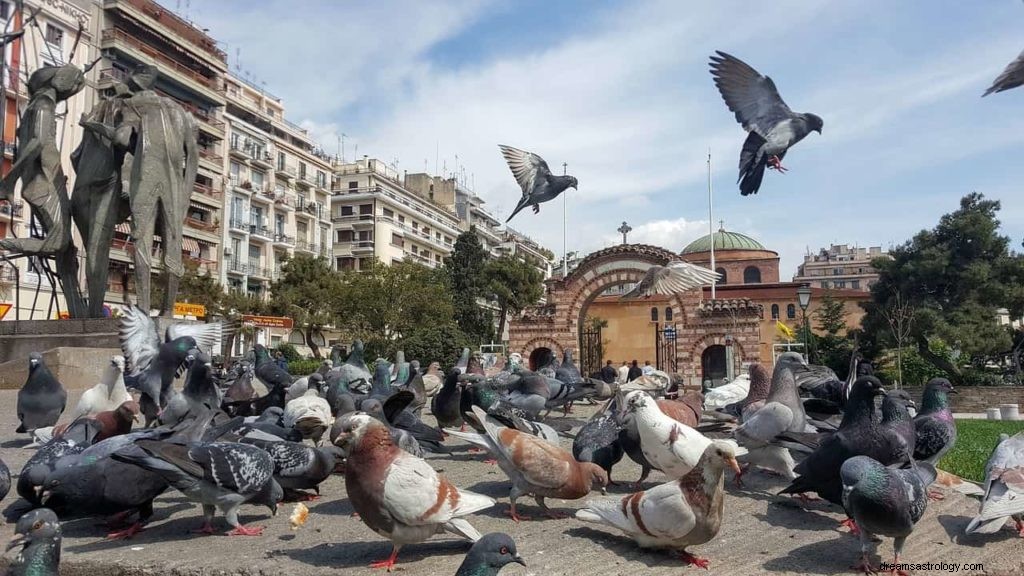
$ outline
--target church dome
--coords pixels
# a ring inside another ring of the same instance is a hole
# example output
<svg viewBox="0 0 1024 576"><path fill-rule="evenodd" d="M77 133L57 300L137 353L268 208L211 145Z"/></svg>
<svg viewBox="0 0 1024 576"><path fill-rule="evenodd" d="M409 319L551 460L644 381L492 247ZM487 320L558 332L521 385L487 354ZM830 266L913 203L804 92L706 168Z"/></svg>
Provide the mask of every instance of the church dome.
<svg viewBox="0 0 1024 576"><path fill-rule="evenodd" d="M730 232L723 228L711 235L706 235L693 241L682 250L683 255L696 253L709 252L711 249L713 237L714 251L739 250L747 250L760 251L767 250L763 245L756 240L746 235L735 232Z"/></svg>

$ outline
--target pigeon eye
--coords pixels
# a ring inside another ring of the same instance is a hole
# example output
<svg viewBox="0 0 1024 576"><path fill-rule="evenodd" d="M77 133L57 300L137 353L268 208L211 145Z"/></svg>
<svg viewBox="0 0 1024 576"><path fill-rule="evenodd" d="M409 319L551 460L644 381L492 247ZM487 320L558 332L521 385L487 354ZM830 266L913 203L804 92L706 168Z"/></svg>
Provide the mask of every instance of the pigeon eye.
<svg viewBox="0 0 1024 576"><path fill-rule="evenodd" d="M33 525L32 530L37 530L43 527L43 521L41 520L37 520Z"/></svg>
<svg viewBox="0 0 1024 576"><path fill-rule="evenodd" d="M502 546L499 551L499 552L501 555L505 555L509 554L509 550L508 547L504 546Z"/></svg>

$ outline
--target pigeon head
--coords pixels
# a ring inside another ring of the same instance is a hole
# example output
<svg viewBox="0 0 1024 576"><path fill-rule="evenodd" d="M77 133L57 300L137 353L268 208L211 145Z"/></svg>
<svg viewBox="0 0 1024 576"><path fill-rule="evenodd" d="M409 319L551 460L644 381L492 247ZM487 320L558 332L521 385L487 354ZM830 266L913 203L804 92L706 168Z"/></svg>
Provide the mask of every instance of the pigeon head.
<svg viewBox="0 0 1024 576"><path fill-rule="evenodd" d="M869 456L860 455L847 459L842 465L840 471L840 476L843 486L843 490L844 496L850 492L864 477L873 473L883 466Z"/></svg>
<svg viewBox="0 0 1024 576"><path fill-rule="evenodd" d="M817 133L822 134L823 122L822 118L812 113L805 113L804 116L808 126L808 130L819 132Z"/></svg>
<svg viewBox="0 0 1024 576"><path fill-rule="evenodd" d="M591 491L598 489L602 494L606 494L606 488L609 483L608 472L598 465L590 462L586 462L581 464L581 467L589 473L590 479L590 487Z"/></svg>
<svg viewBox="0 0 1024 576"><path fill-rule="evenodd" d="M929 412L948 408L950 404L948 394L956 394L957 392L953 387L949 380L945 378L937 377L930 380L926 385L922 400L921 412Z"/></svg>
<svg viewBox="0 0 1024 576"><path fill-rule="evenodd" d="M898 402L905 407L912 408L916 408L916 403L912 398L910 394L905 390L899 389L901 390L893 390L887 393L886 397L892 399L892 401Z"/></svg>
<svg viewBox="0 0 1024 576"><path fill-rule="evenodd" d="M256 504L261 504L267 507L270 511L272 516L276 516L278 512L278 504L284 499L284 491L280 484L275 479L271 478L263 487L258 495L249 502Z"/></svg>
<svg viewBox="0 0 1024 576"><path fill-rule="evenodd" d="M570 187L574 189L578 189L578 181L575 177L571 176L567 176L569 182L568 187Z"/></svg>
<svg viewBox="0 0 1024 576"><path fill-rule="evenodd" d="M776 365L784 365L794 369L798 367L806 367L808 364L800 354L796 352L787 352L780 355L776 360Z"/></svg>
<svg viewBox="0 0 1024 576"><path fill-rule="evenodd" d="M851 389L851 397L855 396L862 397L871 397L884 395L886 392L880 381L876 378L872 376L865 376L857 379L854 383Z"/></svg>
<svg viewBox="0 0 1024 576"><path fill-rule="evenodd" d="M29 367L30 371L35 369L38 366L43 364L43 358L41 353L37 352L31 352L29 355Z"/></svg>
<svg viewBox="0 0 1024 576"><path fill-rule="evenodd" d="M14 538L7 544L5 552L18 547L26 547L35 542L51 540L59 540L61 536L61 527L58 517L53 511L46 508L39 508L30 511L20 517L16 525Z"/></svg>
<svg viewBox="0 0 1024 576"><path fill-rule="evenodd" d="M332 440L335 445L350 453L353 447L359 444L368 432L377 427L384 427L384 425L365 412L354 412L343 416L337 419L331 434Z"/></svg>
<svg viewBox="0 0 1024 576"><path fill-rule="evenodd" d="M511 563L516 563L526 566L525 562L518 552L512 537L504 533L491 533L484 536L473 545L466 558L464 565L491 568L495 573L503 567Z"/></svg>
<svg viewBox="0 0 1024 576"><path fill-rule="evenodd" d="M111 366L118 371L123 372L125 367L125 360L123 356L119 355L111 356Z"/></svg>
<svg viewBox="0 0 1024 576"><path fill-rule="evenodd" d="M735 455L735 449L731 443L720 440L714 440L706 447L702 457L708 465L715 469L723 469L728 468L739 474L740 468Z"/></svg>
<svg viewBox="0 0 1024 576"><path fill-rule="evenodd" d="M114 411L119 420L125 422L134 421L138 423L140 411L140 405L132 399L128 401L124 402Z"/></svg>
<svg viewBox="0 0 1024 576"><path fill-rule="evenodd" d="M639 390L635 390L626 394L623 404L623 410L627 413L634 413L643 408L654 403L654 400L647 394L643 391Z"/></svg>

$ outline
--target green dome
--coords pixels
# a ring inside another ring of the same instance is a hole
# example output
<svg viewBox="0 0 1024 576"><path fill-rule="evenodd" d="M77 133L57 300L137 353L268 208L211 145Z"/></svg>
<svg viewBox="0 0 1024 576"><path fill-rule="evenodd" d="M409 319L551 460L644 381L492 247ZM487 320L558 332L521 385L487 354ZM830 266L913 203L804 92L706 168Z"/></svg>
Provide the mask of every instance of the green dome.
<svg viewBox="0 0 1024 576"><path fill-rule="evenodd" d="M750 237L739 233L727 231L723 228L711 235L706 235L693 241L682 250L682 254L690 254L694 253L707 252L711 250L711 238L714 237L714 248L716 251L729 250L767 250L761 243Z"/></svg>

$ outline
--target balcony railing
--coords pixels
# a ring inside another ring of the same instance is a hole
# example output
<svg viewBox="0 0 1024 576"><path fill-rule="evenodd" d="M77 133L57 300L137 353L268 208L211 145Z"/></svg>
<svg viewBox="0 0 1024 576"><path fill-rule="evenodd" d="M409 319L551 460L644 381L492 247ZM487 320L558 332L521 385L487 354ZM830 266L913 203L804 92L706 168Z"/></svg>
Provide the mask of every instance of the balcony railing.
<svg viewBox="0 0 1024 576"><path fill-rule="evenodd" d="M295 237L291 236L281 233L275 233L273 239L274 242L280 244L285 244L291 246L295 246Z"/></svg>
<svg viewBox="0 0 1024 576"><path fill-rule="evenodd" d="M229 225L232 229L244 231L248 231L249 225L246 221L240 218L236 218L232 217L230 221Z"/></svg>
<svg viewBox="0 0 1024 576"><path fill-rule="evenodd" d="M232 259L228 261L228 271L242 274L246 274L248 272L248 268L247 264L236 259Z"/></svg>
<svg viewBox="0 0 1024 576"><path fill-rule="evenodd" d="M4 201L0 203L0 215L19 217L23 216L24 206L22 201Z"/></svg>
<svg viewBox="0 0 1024 576"><path fill-rule="evenodd" d="M458 218L440 206L425 203L419 200L412 199L407 196L401 196L381 186L375 186L355 188L344 188L336 183L332 189L332 196L375 194L382 195L417 212L419 216L435 223L445 231L456 237L461 232L458 228ZM443 219L436 215L437 211L451 217Z"/></svg>
<svg viewBox="0 0 1024 576"><path fill-rule="evenodd" d="M215 41L169 10L150 0L118 0L124 1L133 6L178 34L200 49L223 62L227 63L227 56L225 52L216 47Z"/></svg>
<svg viewBox="0 0 1024 576"><path fill-rule="evenodd" d="M187 255L184 259L196 265L199 271L215 274L218 270L218 261L200 258L194 258Z"/></svg>
<svg viewBox="0 0 1024 576"><path fill-rule="evenodd" d="M210 148L199 146L198 148L198 152L201 157L210 161L218 163L222 161L223 157L215 152Z"/></svg>
<svg viewBox="0 0 1024 576"><path fill-rule="evenodd" d="M274 236L273 232L269 229L265 227L255 224L249 224L249 230L250 234L262 237L269 239L272 239Z"/></svg>
<svg viewBox="0 0 1024 576"><path fill-rule="evenodd" d="M11 264L5 264L0 267L0 282L15 282L18 278L18 269Z"/></svg>
<svg viewBox="0 0 1024 576"><path fill-rule="evenodd" d="M190 227L198 230L209 231L216 231L217 227L213 222L209 222L194 218L190 217L185 217L185 224Z"/></svg>
<svg viewBox="0 0 1024 576"><path fill-rule="evenodd" d="M219 199L222 195L222 191L210 185L206 185L196 182L193 186L194 191L200 194L207 196L211 198Z"/></svg>
<svg viewBox="0 0 1024 576"><path fill-rule="evenodd" d="M166 67L218 93L223 93L225 89L224 85L216 78L207 77L196 71L169 57L162 52L140 41L124 30L116 28L102 30L102 41L114 40L122 42L147 55Z"/></svg>
<svg viewBox="0 0 1024 576"><path fill-rule="evenodd" d="M317 252L317 247L313 244L307 240L301 239L297 239L295 243L295 249L310 252Z"/></svg>

